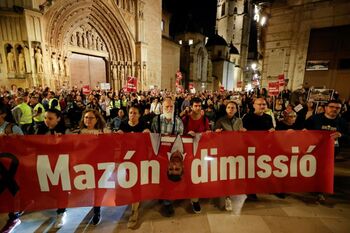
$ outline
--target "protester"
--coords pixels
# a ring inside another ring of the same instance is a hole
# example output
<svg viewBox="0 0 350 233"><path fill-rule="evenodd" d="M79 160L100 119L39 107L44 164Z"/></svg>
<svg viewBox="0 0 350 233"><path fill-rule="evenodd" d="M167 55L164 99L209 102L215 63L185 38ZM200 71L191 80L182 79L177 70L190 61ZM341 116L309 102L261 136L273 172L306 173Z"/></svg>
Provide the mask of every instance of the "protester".
<svg viewBox="0 0 350 233"><path fill-rule="evenodd" d="M243 126L243 124L242 119L239 118L234 115L237 113L238 106L235 102L231 101L227 103L226 108L226 116L223 117L219 119L216 123L215 128L215 132L228 131L246 131L246 130ZM232 205L232 201L230 196L226 196L225 199L225 210L227 211L231 211L233 210ZM247 195L242 195L243 198Z"/></svg>
<svg viewBox="0 0 350 233"><path fill-rule="evenodd" d="M15 135L23 135L22 129L15 124L6 121L7 110L5 106L0 106L0 139L2 136ZM14 230L21 222L19 218L21 214L21 212L10 212L8 215L9 218L6 224L0 231L1 232L10 232Z"/></svg>
<svg viewBox="0 0 350 233"><path fill-rule="evenodd" d="M183 134L184 128L183 123L179 117L174 114L175 109L174 108L174 103L170 98L166 98L163 102L162 106L163 108L163 112L161 115L155 116L152 122L151 129L152 132L157 133L168 135L179 135ZM173 201L169 200L163 200L162 214L167 217L172 217L175 213L175 211L173 205ZM170 179L177 179L177 177L181 175L176 173L171 175L171 176L175 177Z"/></svg>
<svg viewBox="0 0 350 233"><path fill-rule="evenodd" d="M82 118L79 125L79 134L94 134L96 135L106 133L110 133L110 130L106 128L106 123L102 116L100 112L95 109L86 109L83 113ZM93 209L94 215L92 219L93 226L94 225L96 225L100 223L101 219L101 214L100 207L95 206Z"/></svg>
<svg viewBox="0 0 350 233"><path fill-rule="evenodd" d="M133 106L129 108L129 120L127 121L122 122L118 131L116 132L119 133L135 132L140 132L149 133L150 131L142 121L140 121L140 116L141 116L139 107ZM138 210L140 203L141 202L135 202L137 203L132 203L132 208L131 206L132 211L131 215L129 218L128 224L128 228L133 228L137 225L138 215Z"/></svg>
<svg viewBox="0 0 350 233"><path fill-rule="evenodd" d="M188 115L183 117L182 120L184 124L184 130L185 134L188 134L194 137L196 133L200 133L210 131L209 121L204 115L204 113L202 116L201 107L201 99L200 99L196 97L191 100L191 106L192 112ZM192 206L192 210L197 214L201 212L201 208L199 200L199 198L192 198L191 201Z"/></svg>
<svg viewBox="0 0 350 233"><path fill-rule="evenodd" d="M66 128L60 111L55 108L51 108L53 109L49 109L45 112L44 121L45 124L39 126L37 129L35 134L40 135L62 135L66 133ZM56 210L57 215L56 218L54 225L55 228L61 228L65 223L66 219L66 209L64 208L60 208Z"/></svg>
<svg viewBox="0 0 350 233"><path fill-rule="evenodd" d="M271 116L265 113L267 106L266 100L262 98L256 98L253 105L254 109L254 112L249 113L244 116L243 119L243 125L247 130L268 131L274 131L273 121ZM248 194L248 199L251 200L257 200L258 198L256 194Z"/></svg>

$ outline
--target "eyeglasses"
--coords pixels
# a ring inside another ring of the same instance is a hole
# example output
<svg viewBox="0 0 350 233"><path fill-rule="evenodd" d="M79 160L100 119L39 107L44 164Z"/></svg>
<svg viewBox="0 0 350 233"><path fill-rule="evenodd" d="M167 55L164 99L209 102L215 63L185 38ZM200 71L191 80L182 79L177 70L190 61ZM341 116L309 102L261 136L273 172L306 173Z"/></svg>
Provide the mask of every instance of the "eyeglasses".
<svg viewBox="0 0 350 233"><path fill-rule="evenodd" d="M92 120L97 118L95 117L86 117L88 116L84 117L84 119L87 119Z"/></svg>
<svg viewBox="0 0 350 233"><path fill-rule="evenodd" d="M262 103L261 104L257 104L255 105L262 106L266 106L268 104Z"/></svg>

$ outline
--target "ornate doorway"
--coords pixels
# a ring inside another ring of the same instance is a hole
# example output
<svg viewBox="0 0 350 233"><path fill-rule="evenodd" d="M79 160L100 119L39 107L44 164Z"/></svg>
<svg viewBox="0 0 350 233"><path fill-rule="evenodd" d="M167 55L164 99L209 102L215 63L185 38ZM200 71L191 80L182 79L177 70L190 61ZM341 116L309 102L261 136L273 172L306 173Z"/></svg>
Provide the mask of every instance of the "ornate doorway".
<svg viewBox="0 0 350 233"><path fill-rule="evenodd" d="M44 14L46 29L47 53L51 58L52 64L56 64L56 57L64 61L68 61L69 66L65 68L67 74L65 78L68 82L69 86L74 86L89 85L93 88L101 82L109 82L113 88L120 89L126 78L133 75L137 67L135 55L135 39L131 32L115 2L111 0L89 0L85 1L67 0L56 1ZM59 81L63 79L61 74L53 69L52 73L57 75L53 76ZM41 44L36 47L40 48Z"/></svg>

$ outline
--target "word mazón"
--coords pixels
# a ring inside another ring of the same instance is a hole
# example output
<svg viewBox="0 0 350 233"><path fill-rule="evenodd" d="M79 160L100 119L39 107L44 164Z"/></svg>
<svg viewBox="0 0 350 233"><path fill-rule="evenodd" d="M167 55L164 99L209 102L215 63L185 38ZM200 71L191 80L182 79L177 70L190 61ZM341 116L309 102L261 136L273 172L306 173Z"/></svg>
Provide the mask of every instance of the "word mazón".
<svg viewBox="0 0 350 233"><path fill-rule="evenodd" d="M104 172L99 179L96 187L95 171L95 167L89 164L81 164L73 166L73 170L77 174L74 179L73 182L75 189L80 190L100 188L112 189L116 188L116 182L110 178L116 177L118 185L123 188L130 188L136 185L139 176L138 172L140 169L140 178L141 176L140 184L142 185L151 183L154 184L159 184L159 177L160 166L158 161L154 160L140 162L140 168L134 163L127 161L118 164L114 162L97 163L97 170ZM72 190L71 177L69 166L69 154L60 154L57 160L54 171L52 171L50 161L48 155L38 155L37 160L37 173L41 191L47 192L50 191L49 182L50 180L51 185L58 185L61 179L62 190L67 191ZM124 160L129 160L134 155L135 151L128 151L124 157ZM149 179L149 174L151 174L151 182Z"/></svg>

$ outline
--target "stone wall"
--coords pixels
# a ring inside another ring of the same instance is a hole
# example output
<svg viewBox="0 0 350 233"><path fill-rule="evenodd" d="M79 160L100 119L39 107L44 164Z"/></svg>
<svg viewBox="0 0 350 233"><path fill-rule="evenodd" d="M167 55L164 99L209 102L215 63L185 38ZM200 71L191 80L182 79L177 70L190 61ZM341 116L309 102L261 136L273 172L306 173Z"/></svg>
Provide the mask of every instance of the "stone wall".
<svg viewBox="0 0 350 233"><path fill-rule="evenodd" d="M144 10L145 30L145 42L147 45L147 81L145 84L146 90L151 86L156 86L161 87L161 52L162 48L161 47L162 43L161 38L162 38L161 33L162 5L161 0L147 0L145 6Z"/></svg>
<svg viewBox="0 0 350 233"><path fill-rule="evenodd" d="M163 89L167 89L173 91L175 91L176 87L175 86L175 80L176 72L180 70L180 45L169 39L170 38L163 37L162 42L162 66L161 87Z"/></svg>

